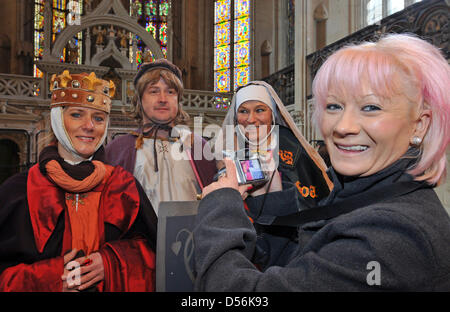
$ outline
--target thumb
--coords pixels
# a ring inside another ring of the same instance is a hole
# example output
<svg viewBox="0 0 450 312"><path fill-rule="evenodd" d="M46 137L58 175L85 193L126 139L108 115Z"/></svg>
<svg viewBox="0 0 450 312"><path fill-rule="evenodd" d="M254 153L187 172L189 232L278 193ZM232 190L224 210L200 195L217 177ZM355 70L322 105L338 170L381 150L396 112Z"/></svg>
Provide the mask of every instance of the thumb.
<svg viewBox="0 0 450 312"><path fill-rule="evenodd" d="M237 180L236 167L233 161L234 160L228 159L230 158L226 158L224 159L226 170L226 177L233 181L236 181L237 184Z"/></svg>

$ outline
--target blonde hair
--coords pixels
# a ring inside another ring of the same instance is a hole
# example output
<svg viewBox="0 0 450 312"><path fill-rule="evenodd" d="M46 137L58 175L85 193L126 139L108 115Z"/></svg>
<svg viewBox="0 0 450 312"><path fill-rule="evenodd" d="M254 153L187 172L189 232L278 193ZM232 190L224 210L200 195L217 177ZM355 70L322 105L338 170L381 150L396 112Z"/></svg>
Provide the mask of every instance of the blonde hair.
<svg viewBox="0 0 450 312"><path fill-rule="evenodd" d="M379 96L389 98L396 94L402 94L408 97L412 102L417 104L416 109L420 110L426 108L431 110L431 118L428 130L420 146L421 152L417 163L408 173L414 176L415 180L424 180L431 184L439 184L445 179L446 171L446 149L450 140L450 66L438 49L431 44L412 35L402 34L391 34L384 37L375 43L365 43L347 46L337 51L327 59L318 72L313 82L313 92L316 102L313 117L316 124L320 124L321 118L324 111L329 90L334 87L356 95L361 92L361 80L369 83L373 91ZM399 79L400 74L406 80Z"/></svg>

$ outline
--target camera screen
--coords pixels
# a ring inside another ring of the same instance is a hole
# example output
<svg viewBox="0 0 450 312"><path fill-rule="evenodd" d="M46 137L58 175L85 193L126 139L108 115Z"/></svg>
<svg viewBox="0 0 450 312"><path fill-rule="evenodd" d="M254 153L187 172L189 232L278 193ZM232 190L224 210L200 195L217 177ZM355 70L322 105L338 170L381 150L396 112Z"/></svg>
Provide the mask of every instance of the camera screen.
<svg viewBox="0 0 450 312"><path fill-rule="evenodd" d="M256 180L260 180L265 178L258 159L251 159L249 160L241 160L240 162L242 170L246 178L247 182L250 182Z"/></svg>

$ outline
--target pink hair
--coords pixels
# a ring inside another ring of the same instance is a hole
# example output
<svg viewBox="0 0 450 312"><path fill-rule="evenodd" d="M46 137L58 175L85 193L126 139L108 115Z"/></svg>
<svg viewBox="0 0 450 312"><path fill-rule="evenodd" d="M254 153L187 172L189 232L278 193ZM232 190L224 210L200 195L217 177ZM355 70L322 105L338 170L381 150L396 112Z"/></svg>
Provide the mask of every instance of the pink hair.
<svg viewBox="0 0 450 312"><path fill-rule="evenodd" d="M416 104L418 110L426 108L431 109L431 119L429 127L421 145L421 156L415 167L408 172L418 180L425 180L431 184L438 184L445 180L446 170L446 149L450 141L450 66L438 49L431 44L412 35L400 34L391 34L384 37L375 43L365 43L345 47L332 54L325 62L319 70L313 82L313 92L316 103L313 118L317 125L320 124L321 117L326 105L326 99L331 88L357 95L362 93L361 81L369 82L372 89L377 95L386 98L399 93L406 95Z"/></svg>

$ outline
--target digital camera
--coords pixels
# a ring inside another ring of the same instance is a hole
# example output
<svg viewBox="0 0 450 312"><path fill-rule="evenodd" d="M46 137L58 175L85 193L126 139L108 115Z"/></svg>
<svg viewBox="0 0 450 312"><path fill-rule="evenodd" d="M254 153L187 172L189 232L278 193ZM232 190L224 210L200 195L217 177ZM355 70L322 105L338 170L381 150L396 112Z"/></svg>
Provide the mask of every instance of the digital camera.
<svg viewBox="0 0 450 312"><path fill-rule="evenodd" d="M239 185L243 185L248 184L256 185L265 184L268 180L267 173L263 169L262 163L260 158L258 154L253 154L249 156L247 153L235 153L224 152L224 156L232 159L236 167L236 174ZM217 181L220 176L226 173L226 168L221 168L213 179Z"/></svg>

